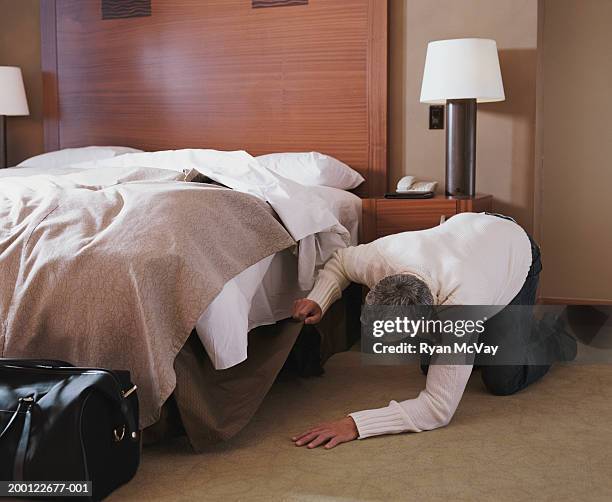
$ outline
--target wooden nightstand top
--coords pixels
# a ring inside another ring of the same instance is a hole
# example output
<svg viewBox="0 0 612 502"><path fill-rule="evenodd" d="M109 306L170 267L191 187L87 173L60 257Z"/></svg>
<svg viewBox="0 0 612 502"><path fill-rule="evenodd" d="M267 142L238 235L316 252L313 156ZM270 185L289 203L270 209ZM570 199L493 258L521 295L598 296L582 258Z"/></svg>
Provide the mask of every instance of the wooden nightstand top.
<svg viewBox="0 0 612 502"><path fill-rule="evenodd" d="M368 242L384 236L402 232L427 229L438 225L442 217L449 217L464 212L480 212L492 210L492 195L478 194L471 198L460 198L438 195L430 199L387 199L380 197L363 199L363 212L361 242Z"/></svg>
<svg viewBox="0 0 612 502"><path fill-rule="evenodd" d="M492 199L492 195L479 193L472 197L456 197L448 196L440 194L436 194L433 198L427 199L388 199L383 196L364 198L364 200L379 200L392 201L402 203L422 202L431 201L447 200L458 201L471 202L484 201Z"/></svg>

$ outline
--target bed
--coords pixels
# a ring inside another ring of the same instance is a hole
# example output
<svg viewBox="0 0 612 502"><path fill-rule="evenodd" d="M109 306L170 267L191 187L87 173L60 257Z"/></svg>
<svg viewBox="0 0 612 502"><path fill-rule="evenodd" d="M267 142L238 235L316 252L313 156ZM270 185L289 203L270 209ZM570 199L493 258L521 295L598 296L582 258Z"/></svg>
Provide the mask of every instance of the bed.
<svg viewBox="0 0 612 502"><path fill-rule="evenodd" d="M157 1L151 17L108 20L101 19L98 1L41 0L43 64L45 145L48 151L88 145L127 145L150 152L198 147L223 151L246 151L254 156L275 152L322 151L345 162L363 175L366 181L352 194L327 187L312 188L346 232L345 238L354 243L358 237L359 197L376 196L386 189L386 2L378 0L330 0L311 0L307 6L252 9L249 2ZM278 373L302 327L286 320L293 300L309 288L300 277L299 255L285 242L277 249L229 277L204 310L193 319L193 333L185 333L171 369L172 395L194 448L201 449L209 442L233 437L250 419ZM283 209L267 198L273 216L297 240L283 217ZM161 406L155 405L142 425L149 426L159 415ZM42 357L46 355L30 349L30 356ZM326 340L328 347L337 348L338 342ZM6 355L28 355L26 350Z"/></svg>
<svg viewBox="0 0 612 502"><path fill-rule="evenodd" d="M210 361L212 370L222 372L247 360L250 330L288 318L293 300L304 295L311 285L315 271L334 250L356 242L361 200L353 194L327 187L307 187L273 175L245 152L185 150L168 152L134 153L96 161L44 168L20 167L0 172L0 281L0 305L3 322L0 341L3 356L66 360L79 366L129 368L140 392L142 428L155 424L163 404L175 388L174 362L192 330L204 348L200 360ZM217 419L220 425L237 419ZM289 323L292 333L300 327Z"/></svg>

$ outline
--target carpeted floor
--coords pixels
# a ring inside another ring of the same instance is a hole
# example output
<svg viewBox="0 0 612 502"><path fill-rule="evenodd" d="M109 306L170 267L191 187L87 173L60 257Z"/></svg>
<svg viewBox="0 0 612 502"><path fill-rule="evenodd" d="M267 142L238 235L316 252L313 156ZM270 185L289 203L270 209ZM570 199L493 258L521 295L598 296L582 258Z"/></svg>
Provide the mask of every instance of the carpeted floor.
<svg viewBox="0 0 612 502"><path fill-rule="evenodd" d="M383 500L524 501L545 500L612 500L612 366L557 366L539 383L519 394L509 397L495 397L484 393L478 372L474 373L455 418L447 428L424 433L373 438L342 445L330 451L297 449L289 440L290 436L315 423L340 417L350 411L384 405L390 400L413 397L423 386L424 378L416 366L392 367L362 366L359 352L337 354L327 365L325 377L277 383L253 421L238 437L201 455L191 454L184 440L145 449L142 466L136 478L109 498L113 501L204 500L308 501Z"/></svg>

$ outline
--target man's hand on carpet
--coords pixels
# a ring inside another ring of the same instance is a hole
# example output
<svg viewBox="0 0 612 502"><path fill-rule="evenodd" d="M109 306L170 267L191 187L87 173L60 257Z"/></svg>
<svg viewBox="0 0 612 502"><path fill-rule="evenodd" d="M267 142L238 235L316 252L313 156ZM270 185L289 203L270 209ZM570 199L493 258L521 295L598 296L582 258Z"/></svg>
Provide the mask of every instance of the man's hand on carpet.
<svg viewBox="0 0 612 502"><path fill-rule="evenodd" d="M346 417L340 420L321 424L302 433L291 438L295 445L299 447L307 445L307 448L312 449L324 444L325 449L330 449L342 443L348 442L357 439L358 435L358 431L354 420L350 417Z"/></svg>
<svg viewBox="0 0 612 502"><path fill-rule="evenodd" d="M300 321L304 321L305 324L316 324L322 319L322 309L317 303L310 299L302 298L304 299L299 299L294 302L292 318Z"/></svg>

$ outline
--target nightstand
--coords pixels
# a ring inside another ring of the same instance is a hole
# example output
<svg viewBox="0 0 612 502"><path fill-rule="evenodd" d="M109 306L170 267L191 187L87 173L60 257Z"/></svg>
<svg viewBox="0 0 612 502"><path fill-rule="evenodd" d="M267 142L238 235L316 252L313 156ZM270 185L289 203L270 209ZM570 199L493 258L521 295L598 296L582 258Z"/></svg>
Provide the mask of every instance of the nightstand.
<svg viewBox="0 0 612 502"><path fill-rule="evenodd" d="M366 243L387 235L408 231L421 230L439 225L442 219L464 212L483 212L492 210L492 195L478 194L471 198L456 198L442 195L438 195L430 199L399 199L369 198L363 199L363 215L360 242Z"/></svg>

